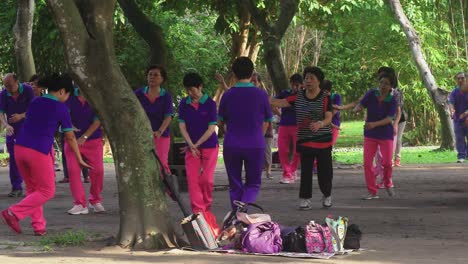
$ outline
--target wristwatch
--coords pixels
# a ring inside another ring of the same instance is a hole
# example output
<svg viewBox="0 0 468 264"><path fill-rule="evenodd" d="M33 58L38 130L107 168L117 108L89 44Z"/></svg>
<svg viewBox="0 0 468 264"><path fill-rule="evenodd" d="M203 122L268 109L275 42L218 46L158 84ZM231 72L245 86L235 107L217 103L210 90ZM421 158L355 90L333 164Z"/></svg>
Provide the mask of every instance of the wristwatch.
<svg viewBox="0 0 468 264"><path fill-rule="evenodd" d="M85 135L83 135L83 138L87 140L89 137Z"/></svg>

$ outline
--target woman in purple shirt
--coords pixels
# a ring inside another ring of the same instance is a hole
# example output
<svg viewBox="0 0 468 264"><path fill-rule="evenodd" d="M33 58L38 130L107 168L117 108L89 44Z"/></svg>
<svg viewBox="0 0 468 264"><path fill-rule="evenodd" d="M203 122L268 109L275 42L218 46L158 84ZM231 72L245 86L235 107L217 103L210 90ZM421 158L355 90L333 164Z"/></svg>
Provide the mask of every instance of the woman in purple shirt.
<svg viewBox="0 0 468 264"><path fill-rule="evenodd" d="M185 155L185 164L187 175L188 188L192 210L195 213L202 213L207 221L215 238L219 233L219 228L217 224L215 215L211 212L212 200L212 194L214 186L214 174L217 162L219 146L218 145L218 139L214 129L217 127L217 118L216 103L206 94L202 92L203 84L201 77L195 73L189 73L184 76L183 84L188 95L186 98L182 99L179 105L179 116L178 120L181 133L184 138L187 145L187 149Z"/></svg>
<svg viewBox="0 0 468 264"><path fill-rule="evenodd" d="M89 171L89 177L91 182L89 200L89 207L96 213L106 211L102 204L102 198L101 194L103 187L103 179L104 175L103 162L103 141L102 136L101 123L97 117L93 109L80 92L79 88L75 88L73 94L66 103L69 108L72 123L76 130L74 131L79 147L80 153L84 158L94 169ZM65 152L67 168L69 177L70 189L74 199L73 206L67 213L71 215L88 214L88 208L86 199L86 195L83 184L80 178L82 171L70 145L66 143L64 148Z"/></svg>
<svg viewBox="0 0 468 264"><path fill-rule="evenodd" d="M35 99L30 105L26 113L26 118L24 124L24 128L20 131L15 144L16 162L19 170L22 175L26 185L26 190L27 196L18 203L1 212L1 216L4 222L16 233L22 233L19 221L29 216L31 219L34 234L38 236L42 236L46 234L46 221L43 215L43 205L55 195L55 181L54 168L50 158L50 152L54 139L55 133L59 127L64 131L66 140L73 150L80 165L86 167L90 167L81 157L72 127L71 121L67 106L64 104L73 90L73 86L70 77L54 75L41 81L42 86L48 88L49 93L41 97Z"/></svg>
<svg viewBox="0 0 468 264"><path fill-rule="evenodd" d="M272 114L267 93L263 90L255 86L251 83L251 79L254 69L253 62L247 57L238 57L232 65L232 69L236 77L237 83L225 93L221 99L218 116L219 126L222 127L226 126L226 131L224 139L223 152L224 161L229 180L231 205L234 210L238 207L233 202L237 200L244 202L255 202L260 189L265 147L265 142L264 135L269 123L272 119ZM245 183L243 183L242 176L243 167L245 167Z"/></svg>
<svg viewBox="0 0 468 264"><path fill-rule="evenodd" d="M360 103L355 107L354 112L362 111L363 108L367 108L367 115L364 127L364 169L368 193L361 199L368 200L380 198L377 193L376 177L373 164L373 159L379 147L382 157L381 164L383 168L383 182L389 196L393 198L394 194L392 176L393 135L393 122L396 112L397 104L392 92L392 76L388 74L384 73L379 76L379 88L370 90L360 101Z"/></svg>
<svg viewBox="0 0 468 264"><path fill-rule="evenodd" d="M151 65L146 72L148 85L135 91L135 94L143 107L148 117L152 127L155 147L156 152L163 164L164 169L170 173L170 169L168 165L168 159L170 144L169 126L171 122L174 112L172 96L168 92L162 85L168 77L165 70L161 65Z"/></svg>

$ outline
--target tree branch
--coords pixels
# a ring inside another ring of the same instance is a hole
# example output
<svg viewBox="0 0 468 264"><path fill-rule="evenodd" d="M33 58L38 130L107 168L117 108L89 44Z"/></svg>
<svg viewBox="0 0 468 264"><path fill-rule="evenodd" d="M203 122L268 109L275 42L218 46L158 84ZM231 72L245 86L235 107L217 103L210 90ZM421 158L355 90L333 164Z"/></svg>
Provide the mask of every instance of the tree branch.
<svg viewBox="0 0 468 264"><path fill-rule="evenodd" d="M297 13L299 4L299 0L281 0L280 5L280 14L278 19L275 24L273 29L275 33L275 35L281 38L285 33L291 22L291 21L295 15Z"/></svg>
<svg viewBox="0 0 468 264"><path fill-rule="evenodd" d="M271 35L272 32L272 27L268 24L267 20L267 16L266 13L258 9L256 5L254 0L242 0L242 1L241 5L245 5L248 9L252 16L252 18L255 22L261 29L261 31Z"/></svg>
<svg viewBox="0 0 468 264"><path fill-rule="evenodd" d="M151 63L160 64L166 64L167 60L167 49L163 34L162 28L151 20L138 6L134 0L117 0L124 13L132 25L134 29L139 35L148 45L151 51Z"/></svg>

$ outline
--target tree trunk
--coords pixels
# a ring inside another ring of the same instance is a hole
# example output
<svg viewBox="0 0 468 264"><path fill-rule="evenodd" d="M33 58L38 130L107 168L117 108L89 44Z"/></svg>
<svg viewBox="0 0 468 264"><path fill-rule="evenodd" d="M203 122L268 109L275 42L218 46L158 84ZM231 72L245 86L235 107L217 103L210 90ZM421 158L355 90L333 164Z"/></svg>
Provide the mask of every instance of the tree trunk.
<svg viewBox="0 0 468 264"><path fill-rule="evenodd" d="M438 87L429 67L424 57L421 46L420 40L415 30L405 14L399 0L388 0L394 13L396 18L401 25L407 37L412 54L414 60L424 84L436 107L442 127L441 132L442 136L441 141L441 149L454 149L454 130L452 121L450 116L450 112L448 104L448 92L439 88Z"/></svg>
<svg viewBox="0 0 468 264"><path fill-rule="evenodd" d="M13 31L15 39L15 46L14 44L17 67L17 73L18 77L21 82L28 81L31 76L36 73L35 65L31 47L32 33L35 4L34 0L18 0L18 5L16 22L13 28Z"/></svg>
<svg viewBox="0 0 468 264"><path fill-rule="evenodd" d="M285 33L293 18L297 12L299 4L299 0L281 0L278 18L272 26L267 21L267 16L264 11L259 9L254 0L244 0L240 3L247 7L250 12L255 23L259 28L262 33L264 56L265 62L276 93L289 87L288 78L286 74L280 48L281 41Z"/></svg>
<svg viewBox="0 0 468 264"><path fill-rule="evenodd" d="M120 227L118 237L118 244L123 247L129 247L139 249L160 249L176 246L175 236L165 199L165 195L160 178L160 172L151 151L154 147L151 127L143 110L122 73L116 61L113 40L113 17L116 0L47 0L50 7L64 43L67 63L72 76L77 83L87 99L96 111L110 140L116 171L116 176L118 184L120 213Z"/></svg>
<svg viewBox="0 0 468 264"><path fill-rule="evenodd" d="M281 54L281 43L275 39L276 40L264 40L263 45L263 51L265 63L267 67L268 73L270 77L273 84L275 94L279 93L281 90L288 89L289 83L286 73Z"/></svg>
<svg viewBox="0 0 468 264"><path fill-rule="evenodd" d="M135 30L139 35L148 45L150 49L150 64L158 64L167 66L168 58L168 51L166 43L164 37L162 29L159 25L155 24L151 19L146 16L138 6L134 0L117 0L124 13L132 25Z"/></svg>

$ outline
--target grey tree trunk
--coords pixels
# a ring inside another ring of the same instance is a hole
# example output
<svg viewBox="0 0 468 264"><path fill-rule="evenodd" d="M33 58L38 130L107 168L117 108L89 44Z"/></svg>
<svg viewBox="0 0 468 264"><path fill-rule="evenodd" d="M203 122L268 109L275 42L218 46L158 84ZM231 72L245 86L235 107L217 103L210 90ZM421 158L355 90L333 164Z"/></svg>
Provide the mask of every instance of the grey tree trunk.
<svg viewBox="0 0 468 264"><path fill-rule="evenodd" d="M438 87L435 79L424 57L421 46L421 42L415 30L405 14L403 9L399 0L388 0L396 18L402 26L408 40L412 55L423 82L437 110L442 127L441 132L441 149L454 149L454 132L453 123L450 116L450 112L448 104L448 92Z"/></svg>
<svg viewBox="0 0 468 264"><path fill-rule="evenodd" d="M145 15L138 6L134 0L117 0L124 13L129 20L135 30L139 35L148 45L150 49L150 64L159 64L167 66L169 56L167 46L164 37L163 33L162 28Z"/></svg>
<svg viewBox="0 0 468 264"><path fill-rule="evenodd" d="M14 47L17 66L17 73L18 77L21 82L28 81L31 76L36 73L34 60L31 47L32 33L35 4L34 0L18 0L18 5L16 22L13 28L15 43Z"/></svg>
<svg viewBox="0 0 468 264"><path fill-rule="evenodd" d="M120 215L120 226L117 243L123 247L151 249L158 249L176 246L176 240L165 199L165 195L160 178L160 171L150 150L154 149L150 125L143 110L122 73L116 61L113 39L113 16L116 0L47 0L48 6L50 7L64 43L67 63L72 76L79 85L85 96L96 111L109 138L114 158L119 195Z"/></svg>
<svg viewBox="0 0 468 264"><path fill-rule="evenodd" d="M263 41L263 49L264 59L267 66L267 69L273 84L275 91L278 92L289 87L288 77L285 70L280 47L282 39L287 29L298 10L299 0L281 0L278 18L273 24L268 23L267 18L267 14L256 6L256 1L252 0L242 0L242 4L248 7L253 19L258 26L261 32Z"/></svg>

